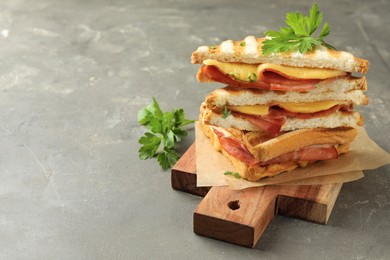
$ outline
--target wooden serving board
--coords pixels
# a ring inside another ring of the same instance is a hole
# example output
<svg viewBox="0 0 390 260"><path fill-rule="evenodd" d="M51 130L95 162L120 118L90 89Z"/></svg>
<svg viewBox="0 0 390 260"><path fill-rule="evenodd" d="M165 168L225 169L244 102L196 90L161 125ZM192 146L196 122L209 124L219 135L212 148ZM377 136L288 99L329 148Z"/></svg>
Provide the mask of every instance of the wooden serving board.
<svg viewBox="0 0 390 260"><path fill-rule="evenodd" d="M171 180L172 188L204 197L201 202L195 210L193 217L193 224L194 232L199 235L220 240L239 245L249 247L254 247L264 231L275 215L280 215L298 218L322 224L326 224L342 186L342 184L318 185L308 185L304 186L292 185L276 185L251 188L237 191L229 189L228 187L196 187L195 143L193 144L172 169L171 174Z"/></svg>

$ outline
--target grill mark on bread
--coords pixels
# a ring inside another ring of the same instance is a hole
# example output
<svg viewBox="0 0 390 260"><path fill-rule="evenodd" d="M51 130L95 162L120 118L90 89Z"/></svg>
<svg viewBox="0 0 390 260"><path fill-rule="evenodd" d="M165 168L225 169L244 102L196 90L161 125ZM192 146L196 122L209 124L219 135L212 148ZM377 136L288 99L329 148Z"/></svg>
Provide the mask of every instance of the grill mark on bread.
<svg viewBox="0 0 390 260"><path fill-rule="evenodd" d="M202 46L192 53L191 62L194 63L201 63L206 59L214 59L223 62L233 62L253 64L270 63L299 67L308 67L325 68L338 69L349 72L357 72L365 74L368 70L368 61L354 56L349 52L330 50L323 46L315 47L313 51L309 51L304 54L297 52L275 53L268 55L262 55L262 43L266 38L256 38L253 36L247 36L244 40L236 41L229 40L224 42L231 42L233 48L232 52L229 48L226 53L219 45L213 46L216 48L206 48ZM242 41L245 41L245 46L239 46Z"/></svg>

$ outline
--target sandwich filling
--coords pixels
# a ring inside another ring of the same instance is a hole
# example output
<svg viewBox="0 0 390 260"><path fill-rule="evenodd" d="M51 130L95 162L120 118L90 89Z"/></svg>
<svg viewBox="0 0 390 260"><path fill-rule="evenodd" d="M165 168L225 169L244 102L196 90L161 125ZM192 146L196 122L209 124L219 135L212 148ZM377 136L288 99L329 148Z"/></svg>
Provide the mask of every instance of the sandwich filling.
<svg viewBox="0 0 390 260"><path fill-rule="evenodd" d="M212 127L213 133L217 136L220 143L223 149L230 155L236 158L246 164L251 166L258 165L262 167L274 164L278 164L290 162L300 162L302 166L308 163L322 160L326 160L338 158L338 152L334 145L331 144L313 145L289 152L268 160L262 162L254 157L248 150L244 144L238 139L233 136L228 132L222 129L223 128Z"/></svg>
<svg viewBox="0 0 390 260"><path fill-rule="evenodd" d="M353 111L353 104L345 101L322 101L318 102L294 103L281 102L268 105L238 106L231 106L227 105L225 109L229 110L231 115L242 118L257 126L264 131L273 135L277 135L288 117L302 119L308 119L326 116L338 112L349 113ZM216 107L211 110L217 113L224 113L221 108Z"/></svg>
<svg viewBox="0 0 390 260"><path fill-rule="evenodd" d="M197 77L200 82L207 82L214 81L226 84L234 87L245 88L255 88L267 90L282 91L289 91L302 92L311 90L321 86L321 82L347 76L348 73L344 71L332 69L324 69L286 66L266 63L261 64L224 63L209 59L203 61L203 65L199 71Z"/></svg>

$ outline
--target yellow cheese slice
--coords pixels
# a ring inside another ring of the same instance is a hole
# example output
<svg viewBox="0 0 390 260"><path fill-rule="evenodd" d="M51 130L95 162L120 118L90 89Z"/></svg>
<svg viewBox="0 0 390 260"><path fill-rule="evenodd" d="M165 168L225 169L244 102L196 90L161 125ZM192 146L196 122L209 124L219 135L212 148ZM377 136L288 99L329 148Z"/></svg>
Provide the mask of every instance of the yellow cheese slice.
<svg viewBox="0 0 390 260"><path fill-rule="evenodd" d="M346 103L342 101L319 101L317 102L299 102L295 103L291 102L282 102L272 105L277 105L282 108L288 111L298 113L313 113L329 109L336 105ZM252 105L248 106L229 106L228 109L234 111L252 115L258 115L263 116L268 115L270 106L266 105Z"/></svg>
<svg viewBox="0 0 390 260"><path fill-rule="evenodd" d="M263 115L268 115L269 111L269 106L267 105L253 105L249 106L229 106L228 109L234 111L246 114L256 115L265 116Z"/></svg>
<svg viewBox="0 0 390 260"><path fill-rule="evenodd" d="M207 65L212 66L212 65L217 67L225 74L231 75L232 76L239 80L246 81L250 81L250 77L254 82L255 80L254 76L255 77L257 78L257 65L255 64L231 63L225 63L219 62L215 60L208 59L203 61L203 64Z"/></svg>
<svg viewBox="0 0 390 260"><path fill-rule="evenodd" d="M286 110L291 112L302 113L313 113L329 109L330 108L339 104L343 103L344 102L336 101L319 101L317 102L299 102L295 103L291 102L286 102L278 103L278 105Z"/></svg>
<svg viewBox="0 0 390 260"><path fill-rule="evenodd" d="M203 61L203 64L217 67L224 73L235 77L236 79L244 81L256 81L257 78L261 77L261 73L265 71L272 71L279 74L289 78L298 79L324 79L331 78L339 76L346 75L346 72L339 70L319 68L294 67L272 64L267 63L263 64L254 64L232 63L225 63L210 59L208 59Z"/></svg>
<svg viewBox="0 0 390 260"><path fill-rule="evenodd" d="M346 75L346 72L340 70L320 68L295 67L286 66L266 63L258 65L258 74L263 71L273 71L286 77L296 79L326 79Z"/></svg>

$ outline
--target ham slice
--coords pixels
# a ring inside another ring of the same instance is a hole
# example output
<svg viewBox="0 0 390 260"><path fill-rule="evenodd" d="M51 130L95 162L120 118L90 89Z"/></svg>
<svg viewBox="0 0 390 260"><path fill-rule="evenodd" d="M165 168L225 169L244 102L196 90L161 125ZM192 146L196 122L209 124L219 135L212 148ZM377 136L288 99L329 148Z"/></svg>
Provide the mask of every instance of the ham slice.
<svg viewBox="0 0 390 260"><path fill-rule="evenodd" d="M264 82L259 81L255 82L248 82L235 79L233 76L226 75L221 72L216 66L211 66L205 65L201 67L201 73L207 78L217 82L223 83L227 85L239 88L254 88L258 89L269 90L270 89L270 85Z"/></svg>
<svg viewBox="0 0 390 260"><path fill-rule="evenodd" d="M280 131L283 124L285 123L286 117L281 115L282 116L260 116L245 114L237 112L232 112L233 116L238 116L245 119L246 120L257 126L261 129L273 135L277 135Z"/></svg>
<svg viewBox="0 0 390 260"><path fill-rule="evenodd" d="M212 128L214 132L218 137L219 142L220 141L221 145L226 152L230 155L249 165L254 165L259 163L260 161L255 158L239 140L231 136L228 136L223 132L214 127Z"/></svg>
<svg viewBox="0 0 390 260"><path fill-rule="evenodd" d="M291 161L316 161L333 159L338 158L338 154L337 150L334 146L330 145L324 145L320 146L310 146L299 150L286 153L275 158L269 160L265 162L261 163L261 166L266 166L272 164L283 163Z"/></svg>
<svg viewBox="0 0 390 260"><path fill-rule="evenodd" d="M315 89L315 85L321 81L322 80L316 79L305 80L299 79L291 79L271 71L261 71L259 75L259 80L266 82L270 84L270 90L285 91L306 91L310 90Z"/></svg>
<svg viewBox="0 0 390 260"><path fill-rule="evenodd" d="M295 92L302 92L314 89L316 84L322 80L314 79L308 80L294 79L290 79L278 74L274 72L266 71L261 72L259 77L258 77L257 81L253 82L238 80L232 76L225 74L219 70L216 66L210 65L203 65L200 69L201 76L197 77L203 80L201 81L206 81L205 78L231 86L239 88L253 88L267 90L283 91L288 92L288 91Z"/></svg>

